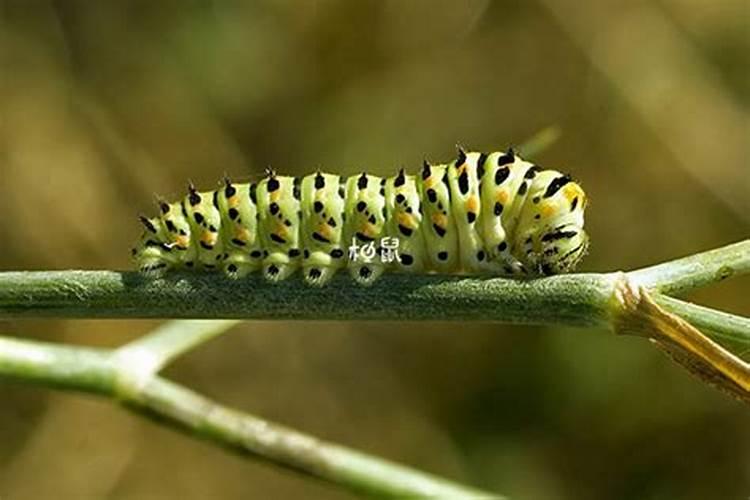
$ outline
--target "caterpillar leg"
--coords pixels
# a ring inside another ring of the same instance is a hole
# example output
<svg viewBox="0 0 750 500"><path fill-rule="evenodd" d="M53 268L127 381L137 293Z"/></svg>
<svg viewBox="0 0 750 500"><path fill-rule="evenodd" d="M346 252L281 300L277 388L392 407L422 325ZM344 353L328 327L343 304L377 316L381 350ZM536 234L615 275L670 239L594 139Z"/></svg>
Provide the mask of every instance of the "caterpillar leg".
<svg viewBox="0 0 750 500"><path fill-rule="evenodd" d="M510 252L508 242L504 240L495 246L490 248L488 252L490 257L488 264L493 266L491 270L492 274L496 275L516 277L526 275L528 270L521 261L520 261Z"/></svg>
<svg viewBox="0 0 750 500"><path fill-rule="evenodd" d="M373 263L354 264L349 266L349 271L352 278L361 286L370 286L385 272L385 267L377 263L373 262Z"/></svg>
<svg viewBox="0 0 750 500"><path fill-rule="evenodd" d="M310 267L304 269L304 280L307 285L315 287L321 287L328 283L335 275L337 271L337 269L329 267Z"/></svg>
<svg viewBox="0 0 750 500"><path fill-rule="evenodd" d="M172 266L168 261L157 257L153 258L138 259L137 265L140 272L146 277L152 279L163 277Z"/></svg>
<svg viewBox="0 0 750 500"><path fill-rule="evenodd" d="M338 267L334 261L334 258L323 252L317 251L309 254L304 262L303 269L304 280L308 285L318 287L324 286L336 274Z"/></svg>
<svg viewBox="0 0 750 500"><path fill-rule="evenodd" d="M267 280L274 283L285 280L287 278L296 271L297 267L291 264L274 263L270 263L263 266L263 274L266 279Z"/></svg>
<svg viewBox="0 0 750 500"><path fill-rule="evenodd" d="M258 270L260 266L249 257L241 253L236 253L234 254L230 254L224 261L222 265L222 271L229 279L238 279L243 278L252 272Z"/></svg>

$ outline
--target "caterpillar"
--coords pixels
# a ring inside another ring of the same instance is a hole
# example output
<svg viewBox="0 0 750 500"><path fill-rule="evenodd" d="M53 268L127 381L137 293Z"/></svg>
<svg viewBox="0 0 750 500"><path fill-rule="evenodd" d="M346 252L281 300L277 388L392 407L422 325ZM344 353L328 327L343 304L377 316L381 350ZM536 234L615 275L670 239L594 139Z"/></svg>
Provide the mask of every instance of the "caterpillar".
<svg viewBox="0 0 750 500"><path fill-rule="evenodd" d="M278 175L270 168L258 183L234 183L227 177L217 190L200 192L190 183L186 198L175 202L159 201L160 215L152 217L139 216L145 230L131 253L140 272L157 278L172 269L221 270L228 278L239 279L258 269L271 282L284 280L301 267L305 283L322 287L342 268L347 268L354 281L367 286L388 270L412 273L478 274L515 277L534 277L570 272L586 253L589 239L583 228L587 199L583 190L570 176L553 170L545 170L520 158L514 151L488 153L466 152L459 147L456 161L438 166L425 161L419 175L409 175L402 168L395 176L384 178L364 173L346 177L318 171L302 178Z"/></svg>

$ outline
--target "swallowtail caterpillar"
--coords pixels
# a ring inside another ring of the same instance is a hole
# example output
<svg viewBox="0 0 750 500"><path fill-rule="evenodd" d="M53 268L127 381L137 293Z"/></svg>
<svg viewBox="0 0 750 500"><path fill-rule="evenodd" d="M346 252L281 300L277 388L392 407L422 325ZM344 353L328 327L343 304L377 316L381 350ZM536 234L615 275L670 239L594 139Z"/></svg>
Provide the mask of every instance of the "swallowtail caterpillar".
<svg viewBox="0 0 750 500"><path fill-rule="evenodd" d="M571 271L587 251L588 237L583 228L587 198L582 188L567 175L551 170L543 170L512 152L468 153L459 148L457 159L449 164L433 165L425 161L420 173L412 176L401 169L395 176L384 178L364 173L346 177L318 171L302 178L278 175L270 169L258 183L233 183L227 178L217 190L199 192L191 183L186 198L172 203L159 201L160 216L140 219L145 229L132 254L139 270L148 276L159 276L171 269L219 270L234 280L258 270L272 283L285 279L301 268L305 283L315 286L325 285L340 269L346 268L356 283L369 286L386 271L527 277L543 276Z"/></svg>

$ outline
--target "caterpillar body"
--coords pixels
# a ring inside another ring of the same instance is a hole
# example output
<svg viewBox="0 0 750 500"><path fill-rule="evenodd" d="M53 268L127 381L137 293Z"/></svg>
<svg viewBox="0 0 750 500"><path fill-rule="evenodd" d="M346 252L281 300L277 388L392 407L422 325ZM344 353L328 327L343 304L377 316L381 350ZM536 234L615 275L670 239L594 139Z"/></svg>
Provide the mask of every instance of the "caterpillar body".
<svg viewBox="0 0 750 500"><path fill-rule="evenodd" d="M571 271L587 251L588 237L583 228L586 194L569 176L553 170L543 170L512 152L468 153L459 149L457 159L449 164L431 165L426 160L419 175L408 175L402 168L395 176L384 178L363 173L346 178L319 171L301 178L278 175L270 169L258 183L232 183L227 177L221 187L213 191L199 192L190 184L186 198L172 203L159 201L160 216L140 219L145 229L132 254L140 272L157 277L171 269L219 270L234 280L259 269L269 281L282 281L301 267L306 284L323 286L341 269L346 267L355 281L367 286L388 270L413 273L479 274L516 277L549 275ZM391 260L382 258L387 251Z"/></svg>

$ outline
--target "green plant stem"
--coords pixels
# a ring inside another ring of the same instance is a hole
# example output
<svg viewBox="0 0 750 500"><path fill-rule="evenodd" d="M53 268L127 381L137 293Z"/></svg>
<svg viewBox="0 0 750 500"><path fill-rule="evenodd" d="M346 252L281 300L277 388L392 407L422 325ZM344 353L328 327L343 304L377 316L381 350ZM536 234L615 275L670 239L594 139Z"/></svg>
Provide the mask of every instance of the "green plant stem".
<svg viewBox="0 0 750 500"><path fill-rule="evenodd" d="M525 158L532 158L547 149L559 139L561 135L561 130L559 126L555 125L551 125L541 130L522 143L518 148L519 153Z"/></svg>
<svg viewBox="0 0 750 500"><path fill-rule="evenodd" d="M0 272L0 317L133 318L273 319L380 320L482 320L529 324L557 324L587 326L607 323L615 283L624 277L621 273L593 274L570 274L526 281L500 278L465 278L433 275L419 276L392 274L384 276L369 288L360 287L341 272L330 286L319 289L302 286L296 276L278 284L271 284L256 274L242 280L229 280L217 273L172 273L161 279L150 280L134 272L88 271ZM733 276L750 272L750 239L728 246L628 273L625 277L636 285L666 294L681 293Z"/></svg>
<svg viewBox="0 0 750 500"><path fill-rule="evenodd" d="M357 491L387 497L493 498L488 495L404 467L321 441L297 432L221 406L156 375L157 371L175 357L221 333L240 319L268 319L488 320L524 324L552 324L614 327L639 316L628 309L622 290L638 291L640 286L651 290L659 304L723 338L750 345L749 320L694 305L654 293L680 293L750 271L750 240L629 273L573 274L533 280L485 279L434 276L388 275L369 288L358 287L343 275L331 286L321 289L306 288L293 278L274 286L257 277L232 282L217 274L170 274L165 279L147 280L138 274L103 271L15 272L0 273L0 317L139 318L149 317L216 318L209 322L172 322L140 340L114 351L59 346L23 340L0 338L0 374L24 381L104 395L124 402L131 408L221 444ZM747 368L729 363L735 378L744 384ZM664 332L679 323L661 313ZM657 312L652 306L641 319L653 322ZM688 340L702 341L697 330Z"/></svg>
<svg viewBox="0 0 750 500"><path fill-rule="evenodd" d="M720 340L728 340L733 342L750 346L750 319L727 313L655 293L653 297L657 304L681 317L710 336Z"/></svg>
<svg viewBox="0 0 750 500"><path fill-rule="evenodd" d="M529 324L561 324L587 326L607 323L607 303L619 274L583 274L558 276L530 281L503 279L461 279L457 277L386 275L370 288L359 287L342 272L333 285L320 289L303 286L296 276L278 284L270 284L258 276L232 281L218 274L194 273L174 273L163 279L148 280L136 273L122 273L106 271L56 271L52 272L20 272L0 273L0 318L22 317L109 318L172 318L350 320L362 319L375 320L487 320Z"/></svg>
<svg viewBox="0 0 750 500"><path fill-rule="evenodd" d="M722 247L628 273L629 278L636 284L667 295L681 295L691 290L735 276L750 273L750 238L742 241Z"/></svg>
<svg viewBox="0 0 750 500"><path fill-rule="evenodd" d="M136 410L151 413L161 418L166 416L187 431L215 441L236 451L258 455L275 463L348 488L354 491L383 498L444 498L459 499L502 498L493 494L476 490L433 476L343 447L327 443L307 435L219 405L185 388L155 376L143 389L138 399L132 402Z"/></svg>
<svg viewBox="0 0 750 500"><path fill-rule="evenodd" d="M240 320L173 320L163 324L148 334L114 351L113 355L122 363L129 364L140 363L143 371L141 376L158 372L163 367L182 354L224 332L237 324Z"/></svg>
<svg viewBox="0 0 750 500"><path fill-rule="evenodd" d="M67 389L104 395L111 395L115 391L116 381L109 358L109 351L83 347L73 347L28 340L0 337L0 375L26 382L40 384L62 389Z"/></svg>
<svg viewBox="0 0 750 500"><path fill-rule="evenodd" d="M80 347L64 346L20 339L0 338L0 375L46 386L76 390L110 397L124 403L129 409L155 417L162 425L167 421L182 430L217 443L238 452L260 457L281 466L363 493L385 498L420 498L424 497L460 499L501 498L496 495L466 487L428 474L318 439L250 415L220 405L186 388L155 375L143 379L138 391L123 390L118 380L134 378L134 374L128 372L140 368L120 363L106 351ZM190 325L172 324L169 329Z"/></svg>

